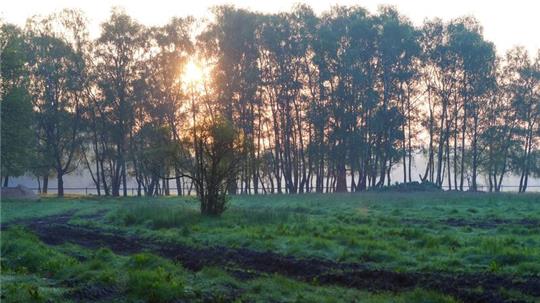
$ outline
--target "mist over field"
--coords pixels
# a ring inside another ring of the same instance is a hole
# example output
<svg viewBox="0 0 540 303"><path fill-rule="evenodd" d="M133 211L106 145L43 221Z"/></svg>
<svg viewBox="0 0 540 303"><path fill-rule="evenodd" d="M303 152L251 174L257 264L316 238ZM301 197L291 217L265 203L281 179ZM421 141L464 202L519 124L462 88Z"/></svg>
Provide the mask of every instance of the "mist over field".
<svg viewBox="0 0 540 303"><path fill-rule="evenodd" d="M83 170L75 173L65 178L65 185L67 193L78 194L88 192L92 194L96 194L95 185L92 181L90 176ZM10 186L14 186L20 184L33 189L38 189L40 185L35 177L31 176L22 176L10 179ZM502 191L517 191L519 183L519 176L513 175L509 175L506 179ZM412 176L416 176L421 173L421 169L417 168L425 166L425 159L421 156L416 156L414 162L412 172ZM531 178L529 181L530 187L528 191L532 192L536 192L540 191L540 179L536 178ZM398 180L402 173L402 167L399 163L392 171L392 180ZM487 185L488 183L485 177L481 176L479 183L481 187L480 190L486 190L488 189ZM128 178L127 187L134 189L138 188L136 181L132 178ZM56 184L54 177L50 179L51 184ZM412 179L419 182L418 177ZM176 188L172 183L170 188ZM349 183L350 181L350 176L347 176ZM51 190L51 194L56 191ZM128 194L132 195L131 190ZM192 194L196 194L193 190Z"/></svg>

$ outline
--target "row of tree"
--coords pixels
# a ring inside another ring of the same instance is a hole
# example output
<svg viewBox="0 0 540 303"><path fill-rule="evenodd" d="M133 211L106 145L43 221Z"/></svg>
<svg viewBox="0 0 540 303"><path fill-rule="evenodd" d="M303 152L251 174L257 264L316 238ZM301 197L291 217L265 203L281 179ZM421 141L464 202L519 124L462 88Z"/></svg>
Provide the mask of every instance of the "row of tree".
<svg viewBox="0 0 540 303"><path fill-rule="evenodd" d="M169 194L169 180L175 181L178 194L184 194L206 177L207 171L222 171L229 193L282 193L360 191L391 184L391 172L396 168L403 172L400 182L427 181L456 190L477 190L480 176L485 178L490 191L499 191L506 175L517 174L520 193L527 189L529 176L540 175L540 51L533 60L523 48L513 48L503 58L497 57L494 45L483 38L481 25L471 17L449 21L429 20L417 28L393 7L382 7L375 15L359 7L336 7L318 16L308 6L300 5L289 13L262 14L227 6L215 7L213 20L196 29L193 18L174 18L165 26L146 27L120 10L113 10L97 39L90 39L85 18L79 11L67 10L49 16L30 18L24 28L4 23L1 30L2 168L3 179L31 172L46 191L49 176L58 179L58 195L63 195L63 177L78 169L88 171L99 195L126 195L129 178L137 182L139 195ZM211 71L199 83L185 81L185 67L194 58ZM423 173L413 177L414 166Z"/></svg>

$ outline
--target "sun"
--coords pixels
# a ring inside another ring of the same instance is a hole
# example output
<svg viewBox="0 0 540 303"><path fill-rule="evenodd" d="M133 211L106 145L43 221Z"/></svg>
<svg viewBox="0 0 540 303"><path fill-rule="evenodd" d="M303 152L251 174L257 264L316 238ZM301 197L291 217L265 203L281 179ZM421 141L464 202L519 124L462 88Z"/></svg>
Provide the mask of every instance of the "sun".
<svg viewBox="0 0 540 303"><path fill-rule="evenodd" d="M189 85L198 85L203 82L205 76L204 73L203 69L200 64L199 64L193 60L189 60L185 66L184 69L183 73L181 78L183 82Z"/></svg>

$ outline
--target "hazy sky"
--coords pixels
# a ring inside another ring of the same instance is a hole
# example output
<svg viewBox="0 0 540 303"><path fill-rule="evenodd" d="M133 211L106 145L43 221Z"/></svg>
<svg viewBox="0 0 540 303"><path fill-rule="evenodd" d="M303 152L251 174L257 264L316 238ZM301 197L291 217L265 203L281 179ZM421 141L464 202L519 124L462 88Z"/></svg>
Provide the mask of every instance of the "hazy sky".
<svg viewBox="0 0 540 303"><path fill-rule="evenodd" d="M484 33L487 39L495 43L500 54L515 45L521 45L526 47L530 52L535 53L540 47L540 19L538 15L540 11L540 0L515 0L507 1L495 0L491 1L471 0L365 0L361 1L343 0L325 1L269 0L232 0L228 1L212 0L178 0L174 1L156 0L0 0L0 18L6 21L22 25L28 17L37 14L46 14L64 8L78 8L84 11L89 19L91 34L95 37L99 32L99 24L107 18L111 7L116 6L122 7L132 16L141 22L148 25L163 24L172 16L181 16L192 15L196 17L208 17L208 7L221 4L233 4L238 7L247 8L263 12L287 11L296 3L301 2L309 4L318 14L336 4L351 5L359 5L374 12L379 5L386 4L395 5L402 13L406 15L416 24L421 24L425 18L439 17L445 20L465 15L472 15L479 19L484 28Z"/></svg>

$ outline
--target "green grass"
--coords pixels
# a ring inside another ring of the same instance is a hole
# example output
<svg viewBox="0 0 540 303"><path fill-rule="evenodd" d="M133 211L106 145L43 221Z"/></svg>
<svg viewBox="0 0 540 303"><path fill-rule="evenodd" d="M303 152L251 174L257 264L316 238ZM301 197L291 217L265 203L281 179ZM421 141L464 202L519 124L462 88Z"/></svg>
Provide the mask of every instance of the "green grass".
<svg viewBox="0 0 540 303"><path fill-rule="evenodd" d="M135 198L131 198L122 200L110 198L106 199L99 199L96 197L72 197L61 199L50 197L43 197L38 201L12 200L2 200L0 209L1 221L2 224L9 223L15 221L60 214L70 211L75 211L80 214L88 214L93 213L101 209L106 209L111 210L128 200L138 200Z"/></svg>
<svg viewBox="0 0 540 303"><path fill-rule="evenodd" d="M369 267L404 272L482 272L522 276L540 273L540 227L536 224L522 224L523 219L533 223L540 221L540 194L411 193L363 193L363 194L236 196L231 199L230 208L220 218L200 216L198 202L190 197L95 199L78 198L64 199L46 198L38 202L2 201L2 223L74 211L76 215L69 223L101 228L113 232L120 232L167 243L195 246L223 246L275 252L298 257L321 258L335 261L360 263ZM211 297L215 302L233 295L245 301L265 302L270 301L311 302L316 301L339 302L362 298L361 302L451 302L450 298L423 290L394 294L375 294L354 290L302 283L285 277L267 275L241 282L220 269L210 268L194 273L183 269L179 265L152 255L118 256L106 251L91 251L68 245L53 247L46 246L25 232L15 229L2 234L2 267L3 295L8 291L23 301L37 292L48 298L65 298L74 288L66 286L65 281L76 281L76 288L105 284L119 289L119 299L129 301L138 298L148 301L165 302L172 298L198 299ZM83 217L103 210L107 213L100 219ZM508 292L509 298L522 298L517 294ZM484 225L490 222L504 222L500 225ZM59 269L59 264L69 264L66 269ZM142 291L150 288L158 291Z"/></svg>
<svg viewBox="0 0 540 303"><path fill-rule="evenodd" d="M198 212L198 206L194 200L180 201L172 198L149 201L132 201L123 203L109 214L101 223L91 222L105 228L111 228L166 242L200 246L215 245L273 251L289 255L323 258L343 262L354 262L366 264L372 267L401 271L498 272L503 273L533 274L540 272L540 226L519 224L519 220L540 220L540 195L432 193L422 194L370 194L305 195L291 196L240 196L232 199L231 208L220 218L202 217ZM506 220L505 224L488 228L473 225L494 220ZM446 223L448 219L464 221L465 226L453 226ZM83 221L78 224L91 224Z"/></svg>
<svg viewBox="0 0 540 303"><path fill-rule="evenodd" d="M239 281L220 269L214 268L204 268L196 273L187 271L180 265L152 254L143 252L129 256L116 255L106 248L92 251L73 245L50 247L43 244L31 233L19 228L13 228L3 234L2 257L2 280L1 297L3 302L71 302L70 298L77 294L106 289L110 291L109 296L101 299L105 302L112 300L119 302L170 302L182 299L191 302L207 301L216 302L227 302L231 300L238 302L358 302L409 302L413 299L428 302L456 302L447 296L419 289L398 294L371 293L337 287L316 286L296 281L277 275L264 275L258 278L246 281Z"/></svg>

